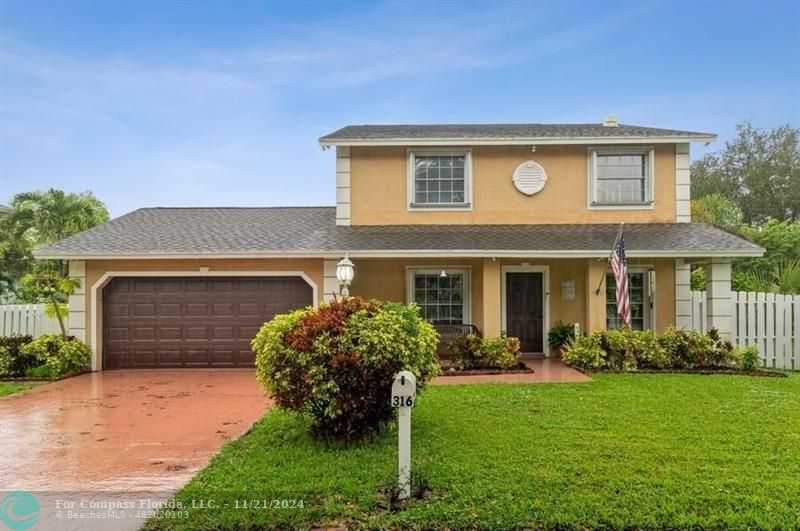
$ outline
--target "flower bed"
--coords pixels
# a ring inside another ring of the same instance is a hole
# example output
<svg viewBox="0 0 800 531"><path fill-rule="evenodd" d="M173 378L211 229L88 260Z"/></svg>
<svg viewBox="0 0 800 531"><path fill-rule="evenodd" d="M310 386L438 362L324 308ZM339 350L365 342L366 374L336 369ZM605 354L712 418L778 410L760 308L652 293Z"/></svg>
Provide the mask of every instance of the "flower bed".
<svg viewBox="0 0 800 531"><path fill-rule="evenodd" d="M760 369L761 361L757 349L752 346L743 349L734 347L730 341L722 340L716 330L712 329L705 335L696 331L685 331L670 327L660 334L648 330L640 331L625 328L601 331L577 338L564 353L563 362L577 369L610 372L665 372L719 374L743 374L771 376L782 373Z"/></svg>
<svg viewBox="0 0 800 531"><path fill-rule="evenodd" d="M449 360L441 360L442 372L440 376L461 376L484 375L513 374L527 374L535 372L521 361L514 366L501 369L497 368L473 369L460 369Z"/></svg>

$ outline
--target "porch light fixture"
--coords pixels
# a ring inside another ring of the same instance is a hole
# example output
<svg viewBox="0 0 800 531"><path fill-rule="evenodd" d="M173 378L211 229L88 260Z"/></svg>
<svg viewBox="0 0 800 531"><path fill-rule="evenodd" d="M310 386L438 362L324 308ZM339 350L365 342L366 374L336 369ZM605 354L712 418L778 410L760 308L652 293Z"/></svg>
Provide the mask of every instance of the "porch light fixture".
<svg viewBox="0 0 800 531"><path fill-rule="evenodd" d="M447 274L445 270L443 269L442 268L440 275L438 275L442 278L447 278Z"/></svg>
<svg viewBox="0 0 800 531"><path fill-rule="evenodd" d="M336 276L340 286L340 295L344 298L349 297L349 287L354 277L354 264L349 259L347 253L346 253L344 258L337 263Z"/></svg>

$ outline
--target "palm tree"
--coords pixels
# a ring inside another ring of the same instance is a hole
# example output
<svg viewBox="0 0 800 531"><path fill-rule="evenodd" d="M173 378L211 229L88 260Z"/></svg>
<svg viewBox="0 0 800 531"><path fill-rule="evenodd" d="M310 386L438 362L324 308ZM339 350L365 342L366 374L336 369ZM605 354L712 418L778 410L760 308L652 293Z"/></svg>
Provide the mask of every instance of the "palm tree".
<svg viewBox="0 0 800 531"><path fill-rule="evenodd" d="M27 273L34 271L58 271L62 277L67 275L67 264L61 261L33 261L32 248L51 243L108 221L109 215L105 205L90 192L78 193L66 193L61 190L51 189L46 191L36 191L17 194L11 201L10 210L0 215L0 292L18 293L19 280Z"/></svg>
<svg viewBox="0 0 800 531"><path fill-rule="evenodd" d="M21 193L15 196L11 203L12 210L9 216L9 222L22 232L21 236L27 237L38 245L49 244L108 221L109 215L105 205L90 192L68 194L61 190L51 189L45 192L39 191Z"/></svg>
<svg viewBox="0 0 800 531"><path fill-rule="evenodd" d="M757 269L744 272L741 281L759 291L787 294L800 294L800 260L789 260L776 263L769 269Z"/></svg>

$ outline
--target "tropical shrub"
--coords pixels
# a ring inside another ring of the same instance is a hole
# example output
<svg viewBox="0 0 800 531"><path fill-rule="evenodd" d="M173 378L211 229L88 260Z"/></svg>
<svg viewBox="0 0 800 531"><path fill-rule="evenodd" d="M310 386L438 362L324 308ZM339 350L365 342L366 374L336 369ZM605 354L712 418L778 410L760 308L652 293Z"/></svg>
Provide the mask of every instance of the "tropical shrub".
<svg viewBox="0 0 800 531"><path fill-rule="evenodd" d="M463 370L488 369L510 369L516 367L520 362L520 356L521 346L518 338L512 337L482 338L474 334L468 334L458 338L448 345L452 353L452 360L456 367Z"/></svg>
<svg viewBox="0 0 800 531"><path fill-rule="evenodd" d="M451 359L456 366L461 369L471 369L485 364L481 358L483 341L482 337L475 334L468 334L458 337L447 345L452 354Z"/></svg>
<svg viewBox="0 0 800 531"><path fill-rule="evenodd" d="M743 349L737 349L736 354L737 366L743 370L750 371L755 370L760 368L762 363L759 351L755 345L751 345Z"/></svg>
<svg viewBox="0 0 800 531"><path fill-rule="evenodd" d="M35 357L41 363L47 366L50 378L56 378L66 374L83 371L89 369L91 361L91 348L83 342L73 337L66 337L55 334L39 336L19 349L22 354Z"/></svg>
<svg viewBox="0 0 800 531"><path fill-rule="evenodd" d="M585 369L607 369L623 371L634 371L638 369L722 369L740 366L741 356L729 341L722 340L715 329L710 330L708 334L692 331L679 330L670 326L661 335L649 330L613 329L595 332L588 336L578 338L564 354L563 359L566 364Z"/></svg>
<svg viewBox="0 0 800 531"><path fill-rule="evenodd" d="M9 376L12 363L12 359L8 348L4 346L0 346L0 377Z"/></svg>
<svg viewBox="0 0 800 531"><path fill-rule="evenodd" d="M587 370L594 370L607 368L606 353L602 346L601 336L598 332L589 335L578 337L568 348L563 354L562 359L566 364L572 366Z"/></svg>
<svg viewBox="0 0 800 531"><path fill-rule="evenodd" d="M491 360L491 363L501 369L511 369L516 367L520 362L520 357L521 345L519 339L515 337L499 337L495 338L484 338L482 348L484 359Z"/></svg>
<svg viewBox="0 0 800 531"><path fill-rule="evenodd" d="M389 399L394 375L401 370L408 370L415 374L419 390L440 371L436 351L438 337L432 325L423 320L416 305L364 300L356 297L321 305L317 310L306 308L277 316L261 328L251 344L256 355L257 378L273 396L280 407L310 416L312 435L327 440L355 441L377 432L395 415Z"/></svg>
<svg viewBox="0 0 800 531"><path fill-rule="evenodd" d="M35 356L26 354L20 350L23 345L30 343L34 338L30 335L14 335L0 337L0 348L7 349L10 360L10 366L6 372L6 376L24 376L28 368L38 365L40 363Z"/></svg>
<svg viewBox="0 0 800 531"><path fill-rule="evenodd" d="M560 320L558 320L548 333L548 343L551 348L557 348L566 347L569 343L575 339L575 328L573 324L565 323Z"/></svg>

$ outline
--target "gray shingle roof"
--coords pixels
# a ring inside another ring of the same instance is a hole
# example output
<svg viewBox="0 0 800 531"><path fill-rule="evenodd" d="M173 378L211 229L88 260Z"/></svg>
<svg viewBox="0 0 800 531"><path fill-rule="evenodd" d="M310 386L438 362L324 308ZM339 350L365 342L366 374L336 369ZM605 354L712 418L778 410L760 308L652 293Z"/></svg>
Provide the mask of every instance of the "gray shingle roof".
<svg viewBox="0 0 800 531"><path fill-rule="evenodd" d="M715 134L620 124L615 127L608 127L600 123L566 124L533 124L454 124L406 125L350 125L320 138L322 144L342 142L367 141L475 140L536 140L559 139L664 138L708 140L715 138Z"/></svg>
<svg viewBox="0 0 800 531"><path fill-rule="evenodd" d="M280 207L276 208L148 208L137 210L99 226L38 250L35 256L67 258L127 256L248 256L280 254L318 256L339 255L348 250L355 256L412 253L496 256L522 254L594 256L604 256L613 242L618 226L613 224L349 226L336 226L334 207ZM630 256L650 256L667 254L671 256L746 255L761 254L761 248L743 239L705 224L625 224L626 247Z"/></svg>

